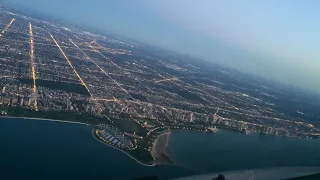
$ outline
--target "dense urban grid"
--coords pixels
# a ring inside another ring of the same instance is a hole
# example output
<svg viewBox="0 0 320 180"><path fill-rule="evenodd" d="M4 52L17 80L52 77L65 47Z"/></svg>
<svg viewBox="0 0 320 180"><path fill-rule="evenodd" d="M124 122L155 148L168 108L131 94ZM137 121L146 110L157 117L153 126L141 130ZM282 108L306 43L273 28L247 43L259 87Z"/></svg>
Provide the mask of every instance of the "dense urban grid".
<svg viewBox="0 0 320 180"><path fill-rule="evenodd" d="M256 132L267 135L309 138L318 138L320 134L320 114L317 110L320 106L318 99L310 97L306 94L291 91L285 88L281 88L267 81L210 63L199 61L187 56L177 54L112 35L100 35L75 28L28 17L1 7L0 12L0 26L1 30L0 39L0 86L1 90L0 103L0 114L10 116L26 116L31 117L65 119L71 121L79 121L97 125L96 136L107 143L140 156L143 151L151 151L152 142L160 133L174 129L184 129L202 131L214 131L221 128L233 130L248 134Z"/></svg>

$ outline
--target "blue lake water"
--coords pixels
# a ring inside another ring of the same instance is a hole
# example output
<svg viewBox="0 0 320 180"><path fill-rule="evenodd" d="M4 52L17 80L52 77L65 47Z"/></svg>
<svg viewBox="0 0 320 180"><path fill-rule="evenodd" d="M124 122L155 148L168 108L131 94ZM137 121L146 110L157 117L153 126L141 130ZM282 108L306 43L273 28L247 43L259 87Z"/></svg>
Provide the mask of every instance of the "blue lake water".
<svg viewBox="0 0 320 180"><path fill-rule="evenodd" d="M273 137L263 137L258 135L246 136L234 132L226 131L220 131L216 134L202 133L183 131L174 131L170 137L169 146L169 152L173 159L186 168L174 166L168 166L160 165L153 167L142 166L134 160L117 150L102 144L94 139L91 134L93 128L83 125L71 124L46 121L15 119L0 119L0 179L91 179L132 179L138 177L153 175L157 175L161 179L167 179L195 174L201 172L213 172L225 170L291 165L320 165L320 141L312 140L301 140Z"/></svg>
<svg viewBox="0 0 320 180"><path fill-rule="evenodd" d="M258 133L247 136L233 131L219 130L219 132L215 134L208 133L181 131L175 131L170 134L172 134L169 145L169 154L174 160L176 162L190 168L199 170L201 172L212 172L234 170L257 168L285 166L320 166L320 140L310 140L302 139L267 136L262 136Z"/></svg>
<svg viewBox="0 0 320 180"><path fill-rule="evenodd" d="M0 120L0 179L82 179L92 180L96 179L103 180L117 179L115 180L129 179L152 175L157 175L162 179L166 179L184 176L194 174L195 172L184 168L173 166L163 166L148 167L140 165L134 160L116 149L109 147L99 142L92 137L92 128L84 125L71 124L46 121L16 119Z"/></svg>

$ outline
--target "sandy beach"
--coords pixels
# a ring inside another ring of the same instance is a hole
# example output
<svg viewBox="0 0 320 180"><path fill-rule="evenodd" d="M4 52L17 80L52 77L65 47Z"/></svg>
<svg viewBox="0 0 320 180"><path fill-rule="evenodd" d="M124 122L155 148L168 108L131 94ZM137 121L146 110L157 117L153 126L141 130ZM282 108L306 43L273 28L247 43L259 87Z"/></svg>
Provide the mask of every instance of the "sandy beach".
<svg viewBox="0 0 320 180"><path fill-rule="evenodd" d="M162 134L158 136L158 137L155 141L152 148L152 152L151 152L153 157L154 157L157 164L172 164L173 162L169 155L168 150L168 144L170 137L171 132L166 132Z"/></svg>

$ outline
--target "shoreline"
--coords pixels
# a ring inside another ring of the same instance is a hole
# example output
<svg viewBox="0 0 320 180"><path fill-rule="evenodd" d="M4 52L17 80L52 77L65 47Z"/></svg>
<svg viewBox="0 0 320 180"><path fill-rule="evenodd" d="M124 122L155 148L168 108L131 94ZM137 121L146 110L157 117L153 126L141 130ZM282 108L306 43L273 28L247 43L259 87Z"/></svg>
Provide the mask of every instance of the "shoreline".
<svg viewBox="0 0 320 180"><path fill-rule="evenodd" d="M160 162L157 163L167 165L172 165L176 164L170 156L169 153L168 149L169 147L169 141L171 133L170 130L159 135L156 139L153 144L152 151L151 153L154 158Z"/></svg>
<svg viewBox="0 0 320 180"><path fill-rule="evenodd" d="M1 118L6 119L18 119L31 120L46 121L56 122L65 123L78 124L82 125L86 125L88 126L93 124L91 124L83 123L74 121L60 120L53 119L39 118L27 117L11 116L0 116L0 120Z"/></svg>
<svg viewBox="0 0 320 180"><path fill-rule="evenodd" d="M154 142L154 143L158 143L156 142L159 138L159 137L164 135L165 137L164 148L162 152L160 148L160 152L164 154L165 156L162 160L161 157L160 158L160 162L156 162L157 164L162 165L167 165L181 167L198 173L203 174L204 172L198 169L192 168L178 162L171 157L173 156L170 156L169 149L170 148L169 146L170 136L173 131L175 131L176 130L172 130L170 131L166 131L159 135L155 141ZM153 158L154 156L154 152L155 150L157 154L157 148L153 146L152 153ZM162 163L161 160L163 161ZM162 143L161 145L163 145Z"/></svg>
<svg viewBox="0 0 320 180"><path fill-rule="evenodd" d="M161 134L155 139L154 143L156 143L156 142L161 135L166 134L167 134L165 145L165 155L170 159L169 163L167 162L158 162L154 161L153 164L145 164L140 161L134 157L130 154L118 148L108 144L97 138L94 133L95 133L95 129L96 128L92 127L92 135L94 139L103 144L120 151L128 156L134 160L141 165L148 167L154 167L157 165L168 165L182 167L194 171L201 172L199 171L185 166L174 161L170 156L168 151L169 143L169 142L171 131L167 131ZM53 119L41 118L26 117L10 116L0 116L0 122L1 120L20 119L27 120L46 121L62 123L76 124L80 125L93 126L93 124L90 124L72 121L62 120ZM154 158L152 151L151 154Z"/></svg>
<svg viewBox="0 0 320 180"><path fill-rule="evenodd" d="M169 145L168 145L170 137L171 131L167 131L159 135L157 138L154 142L155 143L161 135L166 134L168 134L168 137L166 139L166 144L165 142L166 148L165 153L168 159L169 157L170 161L171 162L153 162L153 164L149 165L150 164L145 164L141 162L137 159L128 153L118 148L108 144L104 142L97 138L94 134L95 133L94 130L95 130L92 126L92 135L94 138L96 140L101 143L110 147L118 150L125 154L134 160L141 165L149 167L153 167L157 165L168 165L177 166L189 169L194 171L195 170L188 167L186 167L180 164L175 162L170 156L168 152L168 149ZM88 124L79 122L62 120L53 119L41 118L26 117L10 116L0 116L0 122L1 120L20 119L27 120L46 121L62 123L76 124L80 125L93 126L93 124ZM152 151L151 154L154 158Z"/></svg>
<svg viewBox="0 0 320 180"><path fill-rule="evenodd" d="M71 121L61 120L51 119L39 118L27 117L9 116L0 116L0 119L4 119L2 120L8 119L6 120L13 119L18 119L29 120L46 121L57 122L62 123L66 123L75 124L91 126L93 124L88 124L79 122ZM131 158L135 160L138 163L144 166L152 167L157 165L157 163L155 163L151 165L145 164L141 162L132 156L128 153L118 148L108 144L104 142L97 138L94 134L95 133L94 130L95 130L93 127L92 134L92 135L95 139L96 140L103 144L118 150L127 155Z"/></svg>
<svg viewBox="0 0 320 180"><path fill-rule="evenodd" d="M57 122L62 123L66 123L75 124L91 126L93 124L89 124L78 122L73 121L59 120L53 119L37 118L27 117L9 116L0 116L0 120L3 119L18 119L29 120L46 121ZM144 166L152 167L158 164L155 164L157 163L151 165L145 164L141 162L132 156L128 153L118 148L108 144L104 142L97 138L94 134L95 129L93 127L92 131L92 135L95 139L96 140L103 144L116 149L127 155L131 158L133 159L140 164Z"/></svg>
<svg viewBox="0 0 320 180"><path fill-rule="evenodd" d="M92 133L92 137L93 135L94 139L103 144L108 146L120 151L128 156L134 160L141 165L149 167L153 167L159 164L156 163L152 164L153 165L145 164L141 162L137 159L131 155L127 152L123 151L123 150L113 146L99 139L95 136L95 130L93 127Z"/></svg>

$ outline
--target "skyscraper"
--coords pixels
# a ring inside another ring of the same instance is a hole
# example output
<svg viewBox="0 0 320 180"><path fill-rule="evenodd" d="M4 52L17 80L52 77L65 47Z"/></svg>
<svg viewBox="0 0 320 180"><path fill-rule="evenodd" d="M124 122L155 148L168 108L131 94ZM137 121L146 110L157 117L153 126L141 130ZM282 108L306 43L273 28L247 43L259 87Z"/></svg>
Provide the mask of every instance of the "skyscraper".
<svg viewBox="0 0 320 180"><path fill-rule="evenodd" d="M31 106L32 102L32 98L29 98L28 102L28 106Z"/></svg>
<svg viewBox="0 0 320 180"><path fill-rule="evenodd" d="M23 106L24 100L23 96L20 100L20 106Z"/></svg>
<svg viewBox="0 0 320 180"><path fill-rule="evenodd" d="M267 134L272 134L273 130L273 128L272 127L268 127L267 130Z"/></svg>
<svg viewBox="0 0 320 180"><path fill-rule="evenodd" d="M190 115L190 119L189 122L193 122L194 117L192 116L194 116L192 112Z"/></svg>

